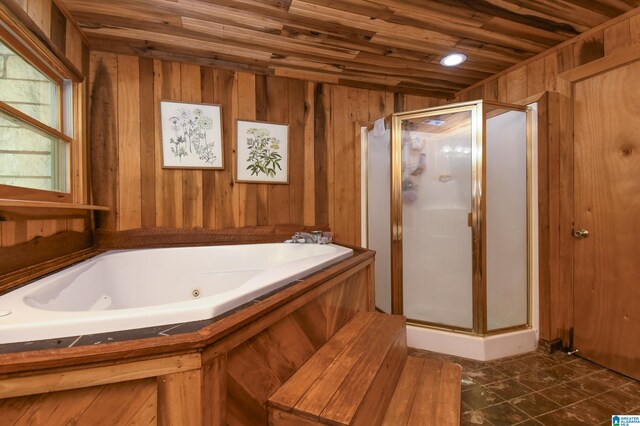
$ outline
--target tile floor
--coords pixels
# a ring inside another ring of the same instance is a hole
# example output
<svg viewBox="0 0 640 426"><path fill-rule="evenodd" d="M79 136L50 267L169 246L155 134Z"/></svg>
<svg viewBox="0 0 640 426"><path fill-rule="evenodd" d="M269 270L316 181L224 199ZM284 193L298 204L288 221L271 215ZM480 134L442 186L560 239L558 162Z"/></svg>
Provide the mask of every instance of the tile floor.
<svg viewBox="0 0 640 426"><path fill-rule="evenodd" d="M552 426L575 425L611 425L611 414L640 414L640 382L613 372L576 356L570 356L560 352L549 354L540 349L526 354L494 361L482 362L410 348L410 355L429 358L445 359L462 365L462 392L461 425L547 425Z"/></svg>

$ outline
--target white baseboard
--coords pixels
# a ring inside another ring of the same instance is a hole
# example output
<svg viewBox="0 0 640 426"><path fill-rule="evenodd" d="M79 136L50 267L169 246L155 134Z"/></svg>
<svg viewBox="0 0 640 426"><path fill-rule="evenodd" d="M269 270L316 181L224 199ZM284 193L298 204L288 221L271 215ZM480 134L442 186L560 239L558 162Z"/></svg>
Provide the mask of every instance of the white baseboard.
<svg viewBox="0 0 640 426"><path fill-rule="evenodd" d="M468 358L481 361L486 361L521 354L534 350L537 346L537 338L535 330L531 329L483 337L474 336L414 326L407 324L407 345L411 347Z"/></svg>

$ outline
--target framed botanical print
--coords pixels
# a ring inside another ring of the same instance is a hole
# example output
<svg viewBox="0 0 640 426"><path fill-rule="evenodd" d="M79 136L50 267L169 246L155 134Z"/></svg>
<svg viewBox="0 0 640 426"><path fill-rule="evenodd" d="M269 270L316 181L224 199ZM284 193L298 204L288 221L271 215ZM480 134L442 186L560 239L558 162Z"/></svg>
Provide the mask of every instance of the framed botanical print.
<svg viewBox="0 0 640 426"><path fill-rule="evenodd" d="M221 109L220 105L166 101L160 101L161 116L163 168L224 169L223 151Z"/></svg>
<svg viewBox="0 0 640 426"><path fill-rule="evenodd" d="M270 123L258 121L237 120L236 163L236 182L283 184L289 184L289 172L288 167L289 157L288 143L289 133L287 124Z"/></svg>

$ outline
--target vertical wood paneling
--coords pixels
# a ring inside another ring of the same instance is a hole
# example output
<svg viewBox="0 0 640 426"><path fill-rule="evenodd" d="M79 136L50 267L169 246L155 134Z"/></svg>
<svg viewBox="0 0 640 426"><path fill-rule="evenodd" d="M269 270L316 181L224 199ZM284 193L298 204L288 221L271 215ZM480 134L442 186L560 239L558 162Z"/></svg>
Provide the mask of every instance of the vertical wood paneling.
<svg viewBox="0 0 640 426"><path fill-rule="evenodd" d="M237 82L237 93L238 119L249 120L256 120L256 75L244 72L238 72L236 76ZM236 183L239 196L239 206L240 210L239 227L257 226L257 186L252 184ZM235 160L236 138L233 142L234 148L234 158L229 158L229 165L234 171L234 177L236 164ZM237 124L232 123L233 127Z"/></svg>
<svg viewBox="0 0 640 426"><path fill-rule="evenodd" d="M222 105L222 118L225 170L216 172L214 177L215 181L215 228L220 229L236 227L234 208L234 201L236 204L238 199L234 186L232 170L230 165L234 158L232 154L233 139L235 122L233 115L233 105L238 97L233 95L236 89L234 72L216 69L214 73L215 85L214 99L216 104Z"/></svg>
<svg viewBox="0 0 640 426"><path fill-rule="evenodd" d="M202 388L203 426L223 426L227 425L226 416L227 384L227 355L223 354L202 366Z"/></svg>
<svg viewBox="0 0 640 426"><path fill-rule="evenodd" d="M304 119L304 198L304 225L314 225L316 222L316 196L315 189L316 185L315 166L315 142L314 138L315 130L315 103L314 99L316 83L310 82L305 82Z"/></svg>
<svg viewBox="0 0 640 426"><path fill-rule="evenodd" d="M117 226L118 198L118 151L117 82L117 55L106 53L98 53L91 56L91 95L90 114L91 118L90 133L90 148L89 173L91 180L92 202L96 204L110 207L111 211L96 213L96 226L115 230Z"/></svg>
<svg viewBox="0 0 640 426"><path fill-rule="evenodd" d="M203 207L203 226L207 228L214 228L216 215L215 206L216 191L215 190L215 171L211 170L202 170ZM202 67L200 79L201 83L201 98L203 103L214 104L215 95L215 78L213 68L206 67Z"/></svg>
<svg viewBox="0 0 640 426"><path fill-rule="evenodd" d="M65 54L69 59L77 68L82 69L83 65L83 42L82 37L80 31L76 26L72 25L66 25L66 31Z"/></svg>
<svg viewBox="0 0 640 426"><path fill-rule="evenodd" d="M267 121L271 122L287 124L289 117L289 80L285 78L275 77L268 76L267 79ZM268 224L273 225L290 223L290 197L288 185L282 185L270 184L268 187ZM294 164L295 160L289 156L289 168L301 167L301 164ZM291 146L289 146L289 155L291 155ZM291 172L288 179L291 184Z"/></svg>
<svg viewBox="0 0 640 426"><path fill-rule="evenodd" d="M497 101L498 99L498 80L495 80L495 79L482 86L483 88L483 99L491 101Z"/></svg>
<svg viewBox="0 0 640 426"><path fill-rule="evenodd" d="M42 31L49 37L51 36L51 22L52 4L52 0L28 0L26 10L29 15Z"/></svg>
<svg viewBox="0 0 640 426"><path fill-rule="evenodd" d="M186 169L182 171L183 217L183 221L182 226L186 228L203 227L203 179L201 170L192 170ZM181 64L181 93L180 100L187 102L201 103L201 94L200 67L196 65Z"/></svg>
<svg viewBox="0 0 640 426"><path fill-rule="evenodd" d="M603 31L598 31L591 36L591 37L578 40L573 46L575 66L582 65L603 57L605 53L604 50L604 36Z"/></svg>
<svg viewBox="0 0 640 426"><path fill-rule="evenodd" d="M202 425L201 392L202 387L200 370L192 370L157 377L158 423L161 426L171 426L175 425L188 426L198 426ZM183 407L191 407L187 411Z"/></svg>
<svg viewBox="0 0 640 426"><path fill-rule="evenodd" d="M509 102L514 103L527 97L527 67L521 67L511 72L506 75L506 92L507 90L506 101Z"/></svg>
<svg viewBox="0 0 640 426"><path fill-rule="evenodd" d="M329 216L329 223L334 233L335 241L348 241L350 232L349 225L349 212L351 208L350 201L351 194L349 193L352 158L352 147L345 143L345 139L352 138L352 132L351 119L349 115L348 100L349 88L342 86L333 86L332 91L332 133L333 155L330 160L329 171L329 177L330 193L334 201L333 210Z"/></svg>
<svg viewBox="0 0 640 426"><path fill-rule="evenodd" d="M498 95L498 101L503 102L507 102L508 100L508 78L505 74L504 76L502 76L497 79L498 89L497 91Z"/></svg>
<svg viewBox="0 0 640 426"><path fill-rule="evenodd" d="M315 211L316 223L325 224L329 223L330 198L328 191L328 174L329 152L328 140L329 134L330 106L330 87L318 82L315 87L314 94L314 135L315 143L314 147L315 173Z"/></svg>
<svg viewBox="0 0 640 426"><path fill-rule="evenodd" d="M304 184L305 174L305 170L312 165L305 162L304 151L304 141L305 133L304 129L305 121L305 82L301 80L289 80L288 105L289 143L289 214L288 223L304 224L304 210L305 188Z"/></svg>
<svg viewBox="0 0 640 426"><path fill-rule="evenodd" d="M257 75L255 85L256 115L256 120L263 121L268 120L267 109L267 80L265 75ZM264 184L257 184L256 188L257 196L257 225L266 225L269 223L268 214L268 185Z"/></svg>
<svg viewBox="0 0 640 426"><path fill-rule="evenodd" d="M137 98L129 95L139 93L139 61L137 57L125 55L117 55L117 79L118 153L118 186L119 206L118 229L122 230L139 228L141 224L141 192L140 187L141 183L140 148L140 127L139 123L140 109L140 103Z"/></svg>
<svg viewBox="0 0 640 426"><path fill-rule="evenodd" d="M558 61L558 55L549 55L544 58L544 65L543 70L545 77L545 90L551 92L555 92L557 89L557 83Z"/></svg>
<svg viewBox="0 0 640 426"><path fill-rule="evenodd" d="M154 69L153 60L146 58L140 58L139 63L139 75L140 79L139 88L139 98L140 106L138 109L139 114L140 140L140 171L141 227L154 227L156 224L156 200L155 181L156 177L155 160L155 155L156 149L155 145L154 126L155 112L158 108L157 105L154 109Z"/></svg>
<svg viewBox="0 0 640 426"><path fill-rule="evenodd" d="M154 91L159 90L156 106L157 110L156 129L156 201L156 222L157 226L181 227L183 222L182 183L182 170L162 168L162 150L159 100L181 101L181 68L179 63L154 61L158 66L156 73L158 81L154 81Z"/></svg>
<svg viewBox="0 0 640 426"><path fill-rule="evenodd" d="M237 72L232 74L233 82L231 96L230 111L231 119L229 131L228 145L226 151L230 152L230 163L226 168L230 182L232 202L232 210L234 227L241 227L240 221L240 217L242 213L242 208L240 204L240 188L235 182L235 177L234 173L235 167L234 163L235 161L235 141L237 141L237 128L236 124L239 112L238 98L239 100L238 92L239 90L238 85Z"/></svg>
<svg viewBox="0 0 640 426"><path fill-rule="evenodd" d="M631 42L630 23L628 20L609 27L604 30L604 55L609 55L617 50L630 46Z"/></svg>
<svg viewBox="0 0 640 426"><path fill-rule="evenodd" d="M545 91L545 78L546 76L544 71L545 67L544 61L535 61L527 65L526 70L526 95L527 97L539 94Z"/></svg>

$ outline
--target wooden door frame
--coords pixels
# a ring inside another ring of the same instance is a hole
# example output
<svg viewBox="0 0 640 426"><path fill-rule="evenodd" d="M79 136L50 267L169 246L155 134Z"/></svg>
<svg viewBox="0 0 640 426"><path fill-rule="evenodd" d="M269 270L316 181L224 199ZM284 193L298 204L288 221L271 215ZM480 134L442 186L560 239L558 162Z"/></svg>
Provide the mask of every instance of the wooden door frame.
<svg viewBox="0 0 640 426"><path fill-rule="evenodd" d="M570 331L574 326L574 311L573 307L574 293L573 270L574 259L573 246L574 240L572 236L574 213L574 147L575 141L573 136L574 102L575 84L584 80L640 60L640 44L617 51L603 58L598 59L565 72L558 75L559 109L560 130L559 149L560 183L559 188L559 232L558 281L551 278L550 287L549 324L551 335L561 339L564 347L569 348L572 344ZM553 256L551 259L553 267Z"/></svg>

